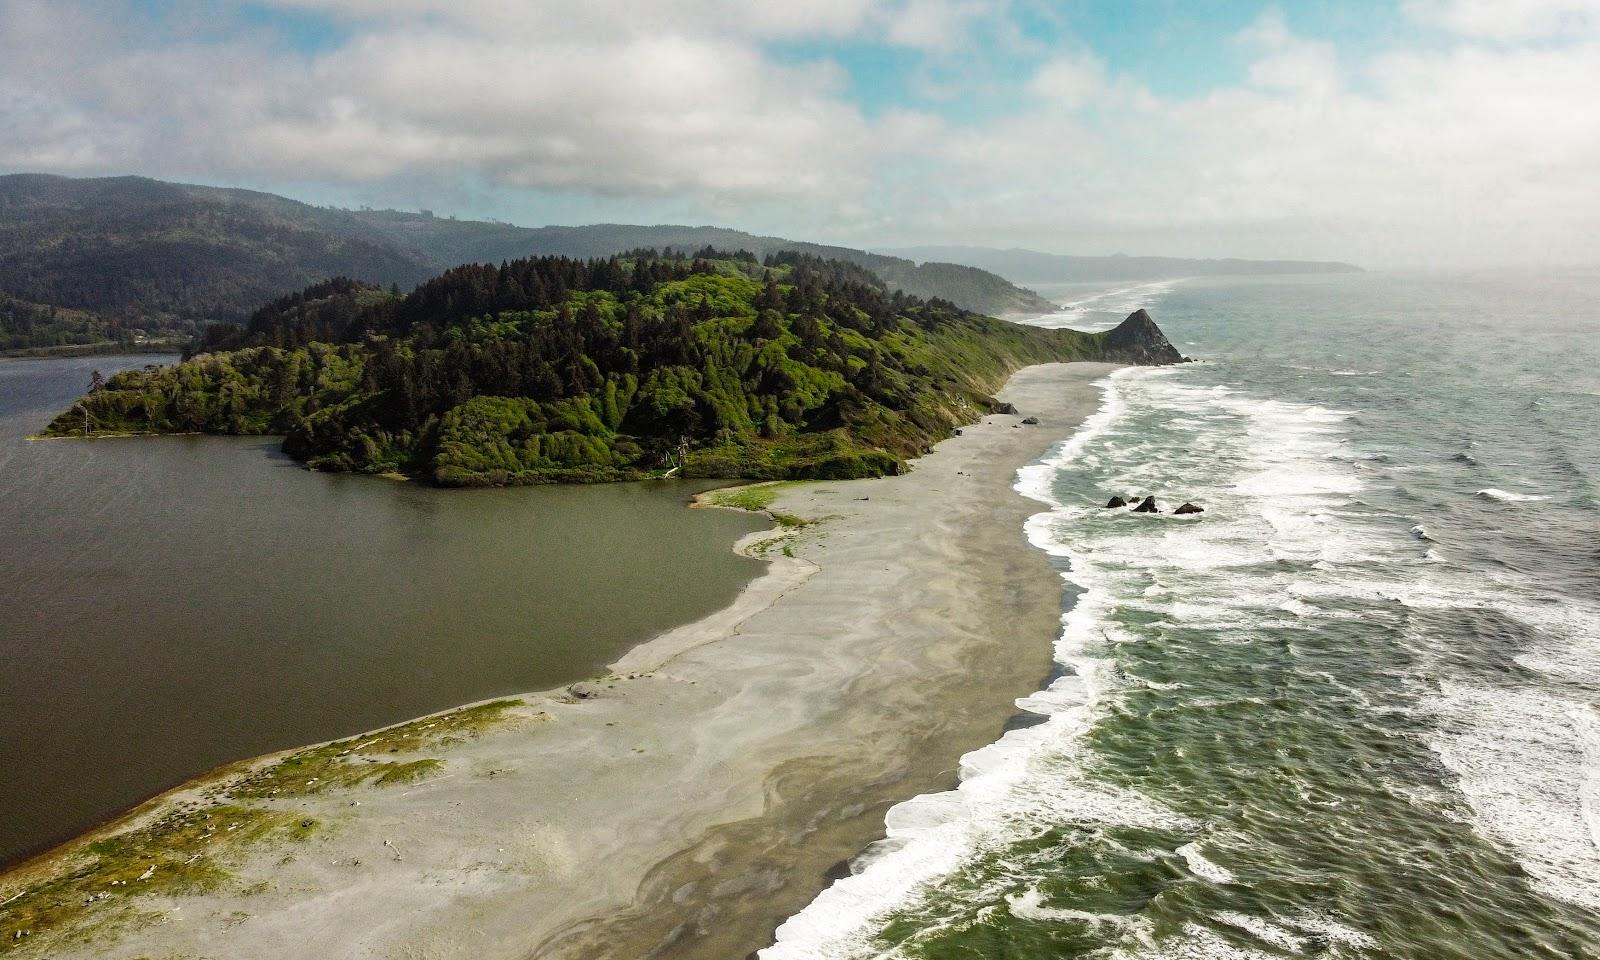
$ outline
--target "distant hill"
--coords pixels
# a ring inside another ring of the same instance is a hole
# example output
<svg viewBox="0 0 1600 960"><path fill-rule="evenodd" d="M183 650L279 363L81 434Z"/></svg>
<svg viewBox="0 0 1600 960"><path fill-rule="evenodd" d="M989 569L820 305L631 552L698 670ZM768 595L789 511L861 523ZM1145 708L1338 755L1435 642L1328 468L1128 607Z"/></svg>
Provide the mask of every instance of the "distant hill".
<svg viewBox="0 0 1600 960"><path fill-rule="evenodd" d="M199 320L241 321L268 299L331 276L348 275L388 285L413 286L437 272L436 265L417 252L401 249L365 224L338 211L323 210L268 194L181 185L133 177L81 180L39 175L0 176L0 296L9 307L0 311L0 349L93 343L97 340L131 338L138 329L154 335L187 335ZM75 320L71 325L56 319L69 312ZM99 322L81 322L86 314Z"/></svg>
<svg viewBox="0 0 1600 960"><path fill-rule="evenodd" d="M1348 263L1324 261L1222 259L1197 259L1117 255L1107 256L1066 256L1016 248L1004 249L964 246L921 246L890 251L893 255L921 261L934 260L962 264L994 273L1015 283L1062 283L1080 281L1150 280L1198 276L1239 276L1342 273L1361 272L1361 268Z"/></svg>
<svg viewBox="0 0 1600 960"><path fill-rule="evenodd" d="M602 257L636 249L692 251L709 247L724 251L745 250L760 256L788 250L855 264L874 273L890 287L925 299L945 299L964 309L987 314L1052 309L1050 302L989 272L953 262L917 262L905 258L708 226L603 224L582 226L519 227L508 224L456 220L400 211L354 211L350 215L379 232L397 246L417 251L440 265L497 261L521 257L558 255L580 258Z"/></svg>
<svg viewBox="0 0 1600 960"><path fill-rule="evenodd" d="M0 177L0 351L140 344L163 338L188 338L208 322L240 323L267 300L340 276L406 290L448 268L467 262L494 262L536 255L605 256L643 247L747 249L760 255L786 249L844 260L869 269L893 289L952 302L963 308L991 314L1043 306L1043 300L992 274L952 264L916 264L910 260L707 227L610 225L531 228L388 211L351 211L317 207L267 193L179 184L135 177L83 179L23 173Z"/></svg>

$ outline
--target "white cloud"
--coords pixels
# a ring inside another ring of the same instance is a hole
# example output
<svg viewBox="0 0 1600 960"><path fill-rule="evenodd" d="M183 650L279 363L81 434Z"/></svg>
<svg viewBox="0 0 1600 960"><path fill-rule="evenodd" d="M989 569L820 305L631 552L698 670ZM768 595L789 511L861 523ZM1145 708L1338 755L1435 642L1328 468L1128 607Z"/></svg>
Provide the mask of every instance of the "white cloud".
<svg viewBox="0 0 1600 960"><path fill-rule="evenodd" d="M1076 109L1104 90L1106 82L1106 71L1102 62L1091 55L1057 57L1045 63L1034 75L1030 83L1030 90L1034 95L1066 109Z"/></svg>
<svg viewBox="0 0 1600 960"><path fill-rule="evenodd" d="M932 51L949 51L963 46L970 38L975 24L981 20L994 17L998 13L997 5L989 0L903 0L899 7L882 11L887 41L896 45Z"/></svg>
<svg viewBox="0 0 1600 960"><path fill-rule="evenodd" d="M1589 101L1600 86L1600 33L1579 16L1600 0L1515 0L1494 4L1416 0L1409 12L1437 28L1426 46L1359 52L1305 38L1270 11L1240 34L1229 51L1245 58L1240 82L1187 94L1158 93L1065 40L1056 54L1006 45L1008 0L823 0L805 5L719 0L668 5L540 0L271 0L340 19L348 38L319 53L294 52L259 29L227 21L178 39L89 0L0 0L0 168L334 185L352 195L390 183L425 201L481 183L481 210L542 196L618 219L647 219L654 210L779 233L868 244L968 241L1066 250L1343 258L1370 263L1600 261L1600 114ZM903 79L998 107L958 121L903 108L868 113L851 100L848 78L827 58L779 58L772 44L798 40L811 50L841 36L855 44L894 44L927 69ZM1020 82L1004 70L983 74L984 55L1034 64Z"/></svg>
<svg viewBox="0 0 1600 960"><path fill-rule="evenodd" d="M1407 11L1418 21L1466 36L1507 41L1579 34L1592 34L1600 30L1600 0L1406 0Z"/></svg>
<svg viewBox="0 0 1600 960"><path fill-rule="evenodd" d="M1156 96L1129 76L1113 75L1098 83L1082 65L1049 65L1033 78L1034 93L1062 92L1069 102L1087 94L1095 110L1088 114L1064 111L1054 102L949 136L938 146L945 165L934 181L961 185L949 204L901 222L899 239L913 242L926 235L1081 252L1121 250L1210 256L1329 257L1385 264L1600 261L1600 116L1590 101L1600 86L1600 43L1485 45L1469 42L1431 51L1397 51L1342 65L1330 49L1297 37L1276 17L1267 17L1239 39L1251 56L1246 83L1191 96Z"/></svg>
<svg viewBox="0 0 1600 960"><path fill-rule="evenodd" d="M82 6L6 0L0 18L29 30L1 30L0 104L12 135L0 144L0 165L88 171L133 169L165 175L232 175L346 181L407 176L475 176L506 185L646 195L686 192L728 198L847 194L865 187L873 158L892 145L842 95L839 71L826 62L795 65L774 62L751 36L814 36L861 28L868 10L864 0L745 7L728 1L671 11L664 5L519 3L473 0L445 4L410 0L297 0L356 23L351 41L317 55L288 54L250 36L205 42L167 43L106 28L118 18L85 16ZM98 25L94 42L65 44L78 20ZM77 59L28 58L28 49L76 51ZM390 16L367 22L381 7Z"/></svg>

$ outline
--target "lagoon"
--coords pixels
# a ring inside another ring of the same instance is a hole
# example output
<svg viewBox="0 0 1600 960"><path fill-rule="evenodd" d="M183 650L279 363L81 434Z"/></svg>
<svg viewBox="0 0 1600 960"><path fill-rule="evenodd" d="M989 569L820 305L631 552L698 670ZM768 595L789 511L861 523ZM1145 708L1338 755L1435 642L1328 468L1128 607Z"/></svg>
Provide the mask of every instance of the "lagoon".
<svg viewBox="0 0 1600 960"><path fill-rule="evenodd" d="M689 496L716 484L690 481L480 490L441 490L410 483L308 472L279 452L276 438L167 437L34 441L26 439L82 392L95 368L103 373L173 358L142 356L0 361L0 833L0 865L23 858L222 763L357 732L474 700L554 686L596 674L633 644L726 606L763 566L730 550L737 538L764 525L762 518L730 511L684 509Z"/></svg>

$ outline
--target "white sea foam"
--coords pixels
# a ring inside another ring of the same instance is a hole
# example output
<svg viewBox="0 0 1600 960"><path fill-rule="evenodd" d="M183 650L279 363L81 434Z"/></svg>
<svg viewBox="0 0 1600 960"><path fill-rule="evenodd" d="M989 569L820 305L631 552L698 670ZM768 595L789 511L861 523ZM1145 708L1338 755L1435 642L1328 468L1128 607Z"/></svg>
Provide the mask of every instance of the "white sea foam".
<svg viewBox="0 0 1600 960"><path fill-rule="evenodd" d="M1482 498L1496 500L1504 502L1528 502L1543 501L1551 499L1547 496L1515 493L1495 488L1486 488L1477 491L1476 495Z"/></svg>
<svg viewBox="0 0 1600 960"><path fill-rule="evenodd" d="M1110 328L1121 322L1126 315L1142 307L1148 307L1166 295L1180 280L1161 280L1099 291L1064 302L1053 312L1032 317L1018 318L1019 322L1049 328L1068 328L1093 332ZM1095 315L1104 315L1104 319L1094 319Z"/></svg>
<svg viewBox="0 0 1600 960"><path fill-rule="evenodd" d="M1246 949L1235 946L1211 931L1196 924L1185 925L1181 938L1172 939L1157 945L1148 941L1117 949L1111 956L1116 960L1272 960L1271 955L1255 950Z"/></svg>
<svg viewBox="0 0 1600 960"><path fill-rule="evenodd" d="M956 790L916 797L892 808L886 816L886 838L854 861L851 875L836 882L778 928L775 943L758 954L765 960L823 960L858 957L871 952L870 937L876 925L891 912L911 904L927 887L987 850L1002 850L1021 830L1073 822L1159 827L1188 827L1185 819L1129 790L1094 783L1081 776L1075 759L1080 735L1090 722L1098 690L1110 681L1105 675L1106 662L1089 652L1106 637L1103 619L1114 601L1089 575L1071 575L1084 592L1064 618L1055 657L1067 672L1046 689L1017 701L1019 707L1046 717L1045 723L1007 732L998 742L963 756ZM1117 378L1135 375L1121 371L1098 383L1104 393L1101 408L1082 425L1076 435L1053 450L1049 461L1058 467L1080 452L1089 439L1107 430L1123 408L1116 388ZM1019 472L1017 490L1057 507L1047 473L1032 467ZM1054 554L1071 557L1071 550L1053 540L1043 514L1029 520L1029 540Z"/></svg>
<svg viewBox="0 0 1600 960"><path fill-rule="evenodd" d="M1048 907L1043 905L1043 896L1036 887L1031 887L1021 893L1005 896L1008 911L1018 918L1039 921L1051 921L1083 923L1103 931L1102 936L1147 936L1151 924L1147 919L1134 915L1112 914L1099 914L1073 909Z"/></svg>
<svg viewBox="0 0 1600 960"><path fill-rule="evenodd" d="M1230 871L1208 859L1201 852L1199 842L1192 842L1177 848L1175 852L1184 859L1191 873L1200 878L1218 884L1232 883L1236 877Z"/></svg>
<svg viewBox="0 0 1600 960"><path fill-rule="evenodd" d="M1315 915L1290 918L1282 922L1298 931L1318 937L1330 942L1354 948L1368 950L1376 949L1379 945L1374 938L1325 916Z"/></svg>
<svg viewBox="0 0 1600 960"><path fill-rule="evenodd" d="M1113 662L1129 644L1149 643L1152 631L1209 630L1215 643L1258 643L1265 630L1294 631L1320 618L1360 619L1404 642L1416 610L1493 609L1528 625L1550 641L1519 651L1518 663L1569 685L1567 689L1509 689L1461 683L1435 637L1411 636L1412 653L1426 666L1397 680L1411 692L1402 703L1376 702L1351 684L1336 684L1373 714L1418 712L1417 699L1435 698L1423 711L1441 722L1433 747L1458 777L1478 829L1513 853L1543 889L1600 910L1600 719L1579 694L1600 676L1600 607L1545 596L1501 574L1467 576L1431 547L1419 558L1417 540L1433 540L1420 523L1405 537L1397 514L1376 514L1355 498L1386 471L1364 472L1345 444L1349 411L1258 399L1225 386L1195 387L1173 370L1122 370L1099 382L1104 402L1076 434L1018 475L1017 490L1049 506L1025 525L1030 542L1069 563L1068 580L1083 591L1064 620L1055 655L1067 675L1017 705L1047 718L963 759L960 788L900 805L888 816L889 838L855 863L856 870L783 926L765 960L873 956L870 937L889 914L917 903L937 882L974 859L1055 824L1149 823L1183 830L1183 818L1127 788L1110 788L1082 771L1080 734L1123 688L1177 689L1120 672ZM1307 949L1317 940L1370 949L1371 939L1327 916L1260 919L1239 914L1217 917L1280 951ZM1153 492L1164 505L1188 499L1206 506L1206 523L1164 524L1099 507L1103 495ZM1256 957L1198 926L1157 945L1141 934L1133 957ZM1092 923L1088 915L1046 906L1037 892L1012 888L979 894L1004 900L1018 917ZM1237 881L1195 841L1177 849L1195 876L1217 884ZM1063 469L1100 474L1104 489L1059 498L1055 485ZM1110 615L1119 609L1146 619L1138 633L1121 633ZM1451 805L1418 793L1433 815L1451 816ZM1481 496L1517 501L1543 498L1486 489ZM1161 423L1183 433L1174 444Z"/></svg>
<svg viewBox="0 0 1600 960"><path fill-rule="evenodd" d="M1600 910L1600 837L1596 836L1597 749L1596 714L1591 706L1541 689L1474 686L1445 679L1436 709L1445 729L1431 745L1459 779L1459 787L1470 803L1482 833L1508 848L1546 893L1593 910Z"/></svg>

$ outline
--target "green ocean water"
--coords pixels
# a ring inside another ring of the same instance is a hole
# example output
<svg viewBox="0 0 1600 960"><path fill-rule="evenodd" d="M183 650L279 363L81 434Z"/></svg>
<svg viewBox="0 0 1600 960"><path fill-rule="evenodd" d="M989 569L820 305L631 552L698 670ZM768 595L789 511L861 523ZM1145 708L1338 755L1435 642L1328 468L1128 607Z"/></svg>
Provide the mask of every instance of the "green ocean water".
<svg viewBox="0 0 1600 960"><path fill-rule="evenodd" d="M887 839L859 856L849 876L784 925L763 958L1303 957L1468 960L1600 957L1600 412L1600 275L1407 277L1377 275L1172 283L1045 292L1076 303L1040 323L1099 328L1144 305L1184 352L1207 362L1110 377L1100 413L1018 481L1041 504L1028 536L1057 561L1070 604L1056 648L1061 676L1019 706L1036 720L964 759L961 789L908 802L890 812ZM1110 494L1154 494L1167 511L1188 499L1206 508L1197 519L1102 509Z"/></svg>

